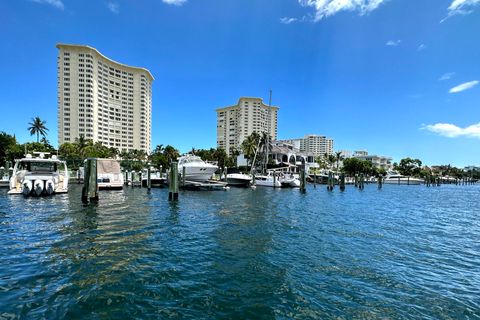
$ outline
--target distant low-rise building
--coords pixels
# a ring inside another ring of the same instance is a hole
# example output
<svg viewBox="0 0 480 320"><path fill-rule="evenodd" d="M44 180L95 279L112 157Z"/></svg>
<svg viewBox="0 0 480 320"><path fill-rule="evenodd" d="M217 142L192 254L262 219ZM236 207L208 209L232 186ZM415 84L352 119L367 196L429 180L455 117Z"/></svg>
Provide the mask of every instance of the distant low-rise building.
<svg viewBox="0 0 480 320"><path fill-rule="evenodd" d="M369 155L368 152L364 151L363 150L360 154L357 150L353 157L361 160L365 160L371 162L373 166L374 167L378 169L383 169L387 171L392 169L393 167L392 163L392 159L393 158L384 156L376 155Z"/></svg>

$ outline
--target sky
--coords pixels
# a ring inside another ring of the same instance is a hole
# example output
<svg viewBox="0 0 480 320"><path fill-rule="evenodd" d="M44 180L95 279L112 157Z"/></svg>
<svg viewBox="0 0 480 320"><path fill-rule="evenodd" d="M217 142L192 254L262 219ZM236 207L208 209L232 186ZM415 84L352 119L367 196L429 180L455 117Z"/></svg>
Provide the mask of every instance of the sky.
<svg viewBox="0 0 480 320"><path fill-rule="evenodd" d="M272 104L280 107L278 118L278 139L298 138L308 134L325 135L334 139L334 150L367 150L372 154L391 156L396 162L405 157L420 158L425 164L480 165L480 0L136 0L2 0L0 4L0 113L0 130L15 135L20 142L34 141L26 129L32 117L38 116L47 121L48 139L57 146L57 43L85 44L94 47L112 60L149 69L155 78L152 87L152 146L170 144L185 152L192 149L216 147L216 108L235 104L241 96L262 97L267 104L270 88L272 92Z"/></svg>

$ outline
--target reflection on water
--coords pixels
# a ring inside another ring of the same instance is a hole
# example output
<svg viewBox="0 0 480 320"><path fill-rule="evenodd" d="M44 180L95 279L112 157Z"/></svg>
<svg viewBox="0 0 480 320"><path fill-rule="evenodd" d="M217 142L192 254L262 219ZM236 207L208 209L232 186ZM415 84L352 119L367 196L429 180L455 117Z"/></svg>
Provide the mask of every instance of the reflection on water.
<svg viewBox="0 0 480 320"><path fill-rule="evenodd" d="M352 188L341 194L338 190L330 193L320 186L302 195L298 190L248 189L232 189L226 192L181 192L179 202L168 202L168 190L128 188L122 191L101 192L99 204L83 206L80 200L81 186L72 185L70 194L43 198L8 197L5 190L0 191L0 318L205 318L473 318L480 313L480 251L479 186L443 186L439 188L388 186L381 190L369 185L362 193Z"/></svg>

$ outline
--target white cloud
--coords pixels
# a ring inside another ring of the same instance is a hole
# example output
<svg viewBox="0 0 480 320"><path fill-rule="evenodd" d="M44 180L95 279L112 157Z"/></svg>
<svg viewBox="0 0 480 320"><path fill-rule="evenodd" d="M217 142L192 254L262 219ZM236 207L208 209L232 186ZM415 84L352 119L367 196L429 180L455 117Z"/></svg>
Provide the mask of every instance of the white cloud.
<svg viewBox="0 0 480 320"><path fill-rule="evenodd" d="M109 2L107 3L107 7L112 13L117 14L119 13L119 5L117 3Z"/></svg>
<svg viewBox="0 0 480 320"><path fill-rule="evenodd" d="M378 8L380 5L389 0L298 0L300 5L304 6L313 7L315 10L315 14L314 21L319 21L324 18L331 16L341 11L357 11L361 15L368 13Z"/></svg>
<svg viewBox="0 0 480 320"><path fill-rule="evenodd" d="M472 88L478 84L480 82L476 80L474 81L472 81L464 83L450 89L449 92L450 93L458 93Z"/></svg>
<svg viewBox="0 0 480 320"><path fill-rule="evenodd" d="M64 5L62 1L63 0L31 0L34 2L42 4L47 4L52 6L58 9L63 10L64 10Z"/></svg>
<svg viewBox="0 0 480 320"><path fill-rule="evenodd" d="M162 2L163 2L170 5L180 6L187 2L187 0L162 0Z"/></svg>
<svg viewBox="0 0 480 320"><path fill-rule="evenodd" d="M445 123L438 123L436 124L423 126L421 129L427 130L440 135L451 138L460 137L480 138L480 123L475 124L462 128L453 124Z"/></svg>
<svg viewBox="0 0 480 320"><path fill-rule="evenodd" d="M480 0L453 0L453 1L448 8L448 13L447 17L446 17L440 21L441 23L452 16L457 15L465 15L469 14L473 11L473 7L480 4Z"/></svg>
<svg viewBox="0 0 480 320"><path fill-rule="evenodd" d="M417 49L417 51L422 51L426 49L428 47L424 44L420 44Z"/></svg>
<svg viewBox="0 0 480 320"><path fill-rule="evenodd" d="M401 40L390 40L384 45L389 46L399 46L401 42Z"/></svg>
<svg viewBox="0 0 480 320"><path fill-rule="evenodd" d="M454 72L449 72L444 74L437 80L442 81L443 81L451 79L455 74Z"/></svg>
<svg viewBox="0 0 480 320"><path fill-rule="evenodd" d="M299 21L297 20L299 19L295 18L284 17L280 19L280 22L283 24L289 24Z"/></svg>

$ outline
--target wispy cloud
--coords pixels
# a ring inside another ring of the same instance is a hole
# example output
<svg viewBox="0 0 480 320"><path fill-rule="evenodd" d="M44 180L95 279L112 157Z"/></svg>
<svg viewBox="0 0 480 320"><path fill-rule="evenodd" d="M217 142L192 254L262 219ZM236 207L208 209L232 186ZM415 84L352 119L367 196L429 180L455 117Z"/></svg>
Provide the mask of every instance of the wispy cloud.
<svg viewBox="0 0 480 320"><path fill-rule="evenodd" d="M422 127L421 129L427 130L431 132L435 133L439 135L451 138L462 137L480 138L480 123L475 124L468 126L464 128L457 126L453 124L445 123L435 123L437 124L427 125Z"/></svg>
<svg viewBox="0 0 480 320"><path fill-rule="evenodd" d="M480 4L480 0L453 0L449 7L448 8L448 13L446 17L440 21L441 23L448 19L449 18L455 15L466 15L472 13L475 6Z"/></svg>
<svg viewBox="0 0 480 320"><path fill-rule="evenodd" d="M336 14L341 11L355 11L362 15L366 14L378 8L380 5L389 0L298 0L301 5L307 7L313 7L315 10L315 16L313 20L316 22L322 19Z"/></svg>
<svg viewBox="0 0 480 320"><path fill-rule="evenodd" d="M399 46L401 42L401 40L390 40L388 41L387 41L385 45L388 46Z"/></svg>
<svg viewBox="0 0 480 320"><path fill-rule="evenodd" d="M280 22L283 24L290 24L298 21L298 18L284 17L280 19Z"/></svg>
<svg viewBox="0 0 480 320"><path fill-rule="evenodd" d="M162 2L163 2L170 5L180 6L187 2L187 0L162 0Z"/></svg>
<svg viewBox="0 0 480 320"><path fill-rule="evenodd" d="M420 44L417 48L417 51L422 51L426 49L428 47L424 44Z"/></svg>
<svg viewBox="0 0 480 320"><path fill-rule="evenodd" d="M58 9L63 10L64 10L64 5L62 1L63 0L31 0L34 2L42 4L47 4L52 6Z"/></svg>
<svg viewBox="0 0 480 320"><path fill-rule="evenodd" d="M444 74L437 80L442 81L443 81L451 79L455 74L454 72L449 72Z"/></svg>
<svg viewBox="0 0 480 320"><path fill-rule="evenodd" d="M112 13L117 14L119 13L119 5L117 3L109 2L107 3L107 7Z"/></svg>
<svg viewBox="0 0 480 320"><path fill-rule="evenodd" d="M479 81L475 80L474 81L466 82L454 87L449 90L449 93L458 93L472 88L478 85Z"/></svg>

